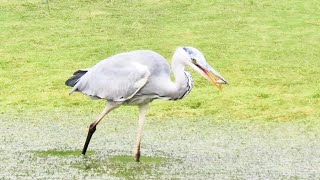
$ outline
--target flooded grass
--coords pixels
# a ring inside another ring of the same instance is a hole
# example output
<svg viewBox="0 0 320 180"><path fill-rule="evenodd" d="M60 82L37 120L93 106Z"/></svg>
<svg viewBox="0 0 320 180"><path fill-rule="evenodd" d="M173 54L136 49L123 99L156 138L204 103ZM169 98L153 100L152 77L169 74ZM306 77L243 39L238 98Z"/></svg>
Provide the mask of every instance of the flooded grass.
<svg viewBox="0 0 320 180"><path fill-rule="evenodd" d="M135 162L133 153L137 128L137 120L116 115L99 125L90 145L87 156L80 155L87 132L87 128L90 117L80 116L77 120L73 116L57 119L52 117L61 116L61 112L48 116L41 115L33 116L5 116L0 117L1 142L0 147L1 152L0 161L0 178L23 179L36 179L40 178L51 179L176 179L231 179L320 179L320 123L315 119L294 121L290 122L268 121L215 120L211 118L187 119L148 119L142 137L141 162Z"/></svg>

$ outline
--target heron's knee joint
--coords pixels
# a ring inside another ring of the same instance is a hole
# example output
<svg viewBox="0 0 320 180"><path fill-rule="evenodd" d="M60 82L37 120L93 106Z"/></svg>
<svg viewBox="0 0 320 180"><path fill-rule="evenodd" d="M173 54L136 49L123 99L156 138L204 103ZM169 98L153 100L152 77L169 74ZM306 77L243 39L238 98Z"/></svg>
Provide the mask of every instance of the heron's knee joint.
<svg viewBox="0 0 320 180"><path fill-rule="evenodd" d="M93 122L89 127L89 131L92 133L94 133L96 129L96 126Z"/></svg>

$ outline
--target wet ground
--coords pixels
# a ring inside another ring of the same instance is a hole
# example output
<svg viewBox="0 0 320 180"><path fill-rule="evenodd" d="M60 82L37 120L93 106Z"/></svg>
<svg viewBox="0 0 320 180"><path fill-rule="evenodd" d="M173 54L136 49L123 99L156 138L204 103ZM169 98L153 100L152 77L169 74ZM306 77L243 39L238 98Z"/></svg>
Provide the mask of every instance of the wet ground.
<svg viewBox="0 0 320 180"><path fill-rule="evenodd" d="M87 132L87 128L94 117L93 113L88 115L74 114L78 119L63 112L56 112L49 114L35 115L31 114L21 115L0 115L0 152L0 179L84 179L183 179L298 179L320 179L320 123L315 120L306 120L287 122L228 120L216 120L212 118L182 119L152 119L147 121L144 130L142 142L142 158L140 163L135 162L132 155L136 140L137 120L119 115L114 115L99 125L90 145L88 155L84 157L80 154Z"/></svg>

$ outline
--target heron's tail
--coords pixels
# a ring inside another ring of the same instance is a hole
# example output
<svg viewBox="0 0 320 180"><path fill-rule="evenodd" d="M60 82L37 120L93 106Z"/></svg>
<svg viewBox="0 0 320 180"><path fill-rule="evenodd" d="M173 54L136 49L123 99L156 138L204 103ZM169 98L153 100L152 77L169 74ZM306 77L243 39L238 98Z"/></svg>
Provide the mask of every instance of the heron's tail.
<svg viewBox="0 0 320 180"><path fill-rule="evenodd" d="M86 69L83 70L82 68L81 70L79 70L73 73L73 76L66 81L65 83L67 86L74 87L82 76L86 73L87 73L88 70Z"/></svg>

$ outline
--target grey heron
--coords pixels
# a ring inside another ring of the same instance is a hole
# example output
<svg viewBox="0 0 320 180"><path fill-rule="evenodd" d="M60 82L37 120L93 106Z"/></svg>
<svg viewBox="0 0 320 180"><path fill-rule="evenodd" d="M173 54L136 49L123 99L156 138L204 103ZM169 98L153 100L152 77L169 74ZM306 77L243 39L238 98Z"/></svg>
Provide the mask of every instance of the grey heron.
<svg viewBox="0 0 320 180"><path fill-rule="evenodd" d="M65 84L72 87L70 94L77 91L94 98L107 100L108 102L105 108L97 119L90 125L85 144L83 148L82 154L85 155L92 136L95 131L98 124L103 118L108 113L121 105L137 105L139 108L139 118L136 150L135 151L135 160L139 162L142 131L145 118L148 108L148 104L155 99L178 100L184 98L191 90L193 86L193 82L191 74L186 69L186 65L190 66L204 77L210 81L221 90L221 85L228 83L213 67L208 64L203 54L198 49L191 47L178 47L175 52L172 58L172 64L171 69L165 58L156 52L149 50L139 50L118 54L101 61L94 66L90 68L76 71L71 78L68 79ZM171 78L171 70L172 70L174 77L174 82Z"/></svg>

